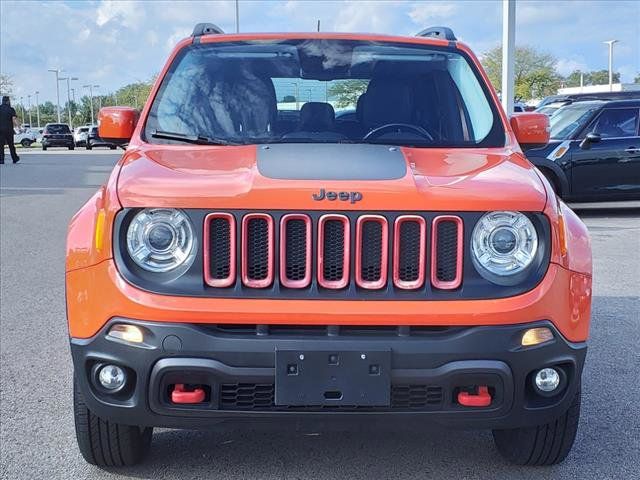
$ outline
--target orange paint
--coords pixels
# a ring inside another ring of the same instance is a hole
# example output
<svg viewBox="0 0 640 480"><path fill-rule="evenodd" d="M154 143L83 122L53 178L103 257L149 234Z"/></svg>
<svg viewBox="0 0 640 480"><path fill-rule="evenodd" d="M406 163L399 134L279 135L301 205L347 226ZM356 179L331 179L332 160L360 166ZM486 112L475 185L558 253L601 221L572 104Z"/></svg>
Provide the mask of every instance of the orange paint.
<svg viewBox="0 0 640 480"><path fill-rule="evenodd" d="M400 148L408 165L405 176L393 181L322 181L323 189L340 191L347 187L362 193L362 200L356 204L344 202L334 208L336 214L348 210L417 212L422 211L450 212L508 210L545 213L551 223L551 263L542 282L531 291L509 298L485 300L410 301L302 300L185 297L153 294L132 286L120 276L113 260L112 234L115 214L124 207L155 207L258 210L281 209L300 212L324 209L328 206L312 200L319 181L270 179L261 175L256 164L256 146L200 146L147 144L141 139L142 121L136 122L133 111L122 109L101 114L100 136L116 138L131 136L130 145L107 182L71 220L67 242L66 281L69 333L74 338L93 337L107 321L116 316L155 322L263 324L383 325L507 325L549 319L569 341L584 341L588 338L591 294L591 253L587 229L567 206L558 202L552 190L523 155L517 142L544 141L545 120L536 115L514 117L510 122L501 108L498 114L507 134L502 148ZM242 40L316 38L383 41L444 46L449 42L432 38L339 34L305 34L211 35L200 38L203 43ZM140 118L146 118L161 81L178 52L193 41L189 37L177 45L156 82ZM459 41L455 46L466 53L478 67L483 81L490 84L475 55ZM491 88L490 100L498 104L496 93ZM101 230L100 242L94 235Z"/></svg>

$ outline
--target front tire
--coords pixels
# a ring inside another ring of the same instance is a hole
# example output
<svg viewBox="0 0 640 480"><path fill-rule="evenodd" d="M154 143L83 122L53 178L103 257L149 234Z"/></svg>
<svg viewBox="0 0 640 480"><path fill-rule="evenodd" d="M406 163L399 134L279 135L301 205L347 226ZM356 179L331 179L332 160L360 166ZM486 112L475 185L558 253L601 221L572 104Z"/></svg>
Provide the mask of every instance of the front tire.
<svg viewBox="0 0 640 480"><path fill-rule="evenodd" d="M563 461L571 450L576 436L580 413L581 393L579 389L568 410L560 417L546 424L532 427L493 431L494 441L498 450L505 459L517 465L542 466L554 465Z"/></svg>
<svg viewBox="0 0 640 480"><path fill-rule="evenodd" d="M90 411L86 405L78 384L74 377L74 417L77 442L82 455L87 462L102 467L116 467L131 466L140 462L149 451L152 438L153 428L123 425L101 419Z"/></svg>
<svg viewBox="0 0 640 480"><path fill-rule="evenodd" d="M43 145L42 146L42 150L45 151L47 150L47 146Z"/></svg>
<svg viewBox="0 0 640 480"><path fill-rule="evenodd" d="M88 150L92 150L92 146L91 145L87 143L85 149Z"/></svg>
<svg viewBox="0 0 640 480"><path fill-rule="evenodd" d="M21 145L26 148L29 148L31 145L31 141L28 139L24 139L21 141Z"/></svg>
<svg viewBox="0 0 640 480"><path fill-rule="evenodd" d="M69 146L68 149L70 150L74 150L75 146Z"/></svg>

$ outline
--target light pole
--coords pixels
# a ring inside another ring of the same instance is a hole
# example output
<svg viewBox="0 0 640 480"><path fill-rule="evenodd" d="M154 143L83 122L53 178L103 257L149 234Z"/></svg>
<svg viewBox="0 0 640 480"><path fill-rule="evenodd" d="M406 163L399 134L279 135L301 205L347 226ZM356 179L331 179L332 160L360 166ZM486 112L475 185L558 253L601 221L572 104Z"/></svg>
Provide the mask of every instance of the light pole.
<svg viewBox="0 0 640 480"><path fill-rule="evenodd" d="M620 42L617 40L609 40L602 43L608 44L609 48L609 61L608 65L609 81L609 89L610 93L612 91L613 79L613 46L614 44Z"/></svg>
<svg viewBox="0 0 640 480"><path fill-rule="evenodd" d="M51 69L47 70L55 73L56 79L56 83L57 105L57 119L58 123L61 123L60 108L59 87L59 74L61 70L62 69Z"/></svg>
<svg viewBox="0 0 640 480"><path fill-rule="evenodd" d="M20 97L21 115L21 123L23 124L25 123L24 118L24 103L23 101L24 97L22 96Z"/></svg>
<svg viewBox="0 0 640 480"><path fill-rule="evenodd" d="M100 85L95 85L90 84L86 85L83 85L83 88L88 88L90 92L90 97L91 117L91 123L94 124L94 115L93 94L93 87L98 88L99 86Z"/></svg>
<svg viewBox="0 0 640 480"><path fill-rule="evenodd" d="M37 118L38 130L40 127L40 120L39 105L38 94L39 96L39 91L35 91L36 102L37 114Z"/></svg>
<svg viewBox="0 0 640 480"><path fill-rule="evenodd" d="M236 29L236 33L239 33L240 29L239 24L239 0L235 0L235 11Z"/></svg>
<svg viewBox="0 0 640 480"><path fill-rule="evenodd" d="M78 80L78 78L76 77L60 77L59 80L60 81L66 80L67 86L67 106L69 122L69 126L71 129L73 128L72 123L71 102L70 87L70 81L74 80Z"/></svg>
<svg viewBox="0 0 640 480"><path fill-rule="evenodd" d="M515 0L503 0L502 39L502 68L501 91L501 103L507 115L511 116L514 112L514 80L515 58L515 16L516 4Z"/></svg>
<svg viewBox="0 0 640 480"><path fill-rule="evenodd" d="M32 117L31 98L31 94L27 95L28 101L28 109L29 123L31 129L32 123Z"/></svg>

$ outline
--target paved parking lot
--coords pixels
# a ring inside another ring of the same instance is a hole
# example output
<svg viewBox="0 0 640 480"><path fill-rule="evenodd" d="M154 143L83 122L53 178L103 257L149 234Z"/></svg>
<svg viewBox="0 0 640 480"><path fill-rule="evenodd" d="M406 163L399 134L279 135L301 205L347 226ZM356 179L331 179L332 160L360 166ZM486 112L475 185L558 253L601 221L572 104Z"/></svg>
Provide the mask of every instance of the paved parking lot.
<svg viewBox="0 0 640 480"><path fill-rule="evenodd" d="M495 451L490 433L436 430L409 433L365 432L318 434L314 432L287 432L278 434L227 429L217 432L159 431L154 437L151 455L144 465L123 471L104 471L85 464L76 448L71 405L71 363L68 351L64 301L64 247L66 227L71 216L105 179L119 155L107 150L91 152L58 150L45 153L23 151L21 164L0 166L1 209L0 360L0 466L1 478L14 479L214 478L343 479L551 478L556 479L595 478L637 478L640 461L640 388L639 383L640 358L640 205L623 210L597 208L579 211L591 230L594 247L595 274L592 334L583 388L583 409L578 437L572 453L564 464L551 468L522 469L506 465Z"/></svg>

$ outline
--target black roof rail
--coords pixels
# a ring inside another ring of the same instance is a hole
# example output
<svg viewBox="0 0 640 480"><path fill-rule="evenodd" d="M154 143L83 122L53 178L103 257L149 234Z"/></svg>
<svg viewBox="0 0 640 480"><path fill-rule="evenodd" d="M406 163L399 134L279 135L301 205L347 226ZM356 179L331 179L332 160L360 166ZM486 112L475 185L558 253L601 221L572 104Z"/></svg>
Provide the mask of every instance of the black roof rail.
<svg viewBox="0 0 640 480"><path fill-rule="evenodd" d="M224 32L221 28L216 25L212 23L199 23L195 25L195 26L191 35L193 37L199 37L203 35L210 34L224 34Z"/></svg>
<svg viewBox="0 0 640 480"><path fill-rule="evenodd" d="M416 34L416 36L425 37L432 37L440 39L445 39L451 41L458 41L454 34L451 28L447 27L437 26L439 27L430 27L423 30Z"/></svg>

